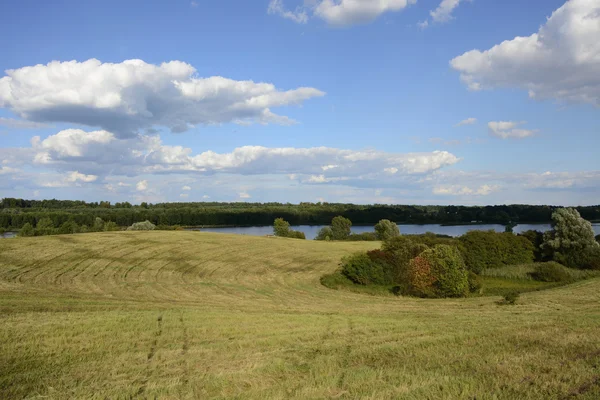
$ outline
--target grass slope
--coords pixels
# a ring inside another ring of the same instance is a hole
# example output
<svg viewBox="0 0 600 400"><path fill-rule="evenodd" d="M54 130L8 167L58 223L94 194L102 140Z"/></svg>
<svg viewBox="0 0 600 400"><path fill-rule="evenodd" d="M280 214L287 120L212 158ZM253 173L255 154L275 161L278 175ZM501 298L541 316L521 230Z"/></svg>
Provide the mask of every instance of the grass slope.
<svg viewBox="0 0 600 400"><path fill-rule="evenodd" d="M0 240L0 398L179 398L300 399L322 398L415 399L508 399L599 398L600 392L600 282L598 278L555 289L523 294L519 306L498 306L494 297L447 300L428 300L367 295L327 289L318 283L321 275L335 271L342 254L379 247L379 243L335 243L190 232L119 232Z"/></svg>

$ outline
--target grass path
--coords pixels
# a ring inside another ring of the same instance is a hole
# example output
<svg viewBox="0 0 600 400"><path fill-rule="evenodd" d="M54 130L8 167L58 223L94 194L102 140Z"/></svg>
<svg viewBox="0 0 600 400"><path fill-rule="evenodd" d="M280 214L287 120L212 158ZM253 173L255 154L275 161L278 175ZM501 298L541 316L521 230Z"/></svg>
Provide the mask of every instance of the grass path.
<svg viewBox="0 0 600 400"><path fill-rule="evenodd" d="M190 232L119 232L0 240L0 398L62 398L277 399L365 398L370 399L535 399L600 398L600 278L559 288L524 294L518 306L498 306L494 297L447 300L428 300L367 295L327 289L319 284L319 277L335 270L342 255L379 246L375 242L335 243Z"/></svg>

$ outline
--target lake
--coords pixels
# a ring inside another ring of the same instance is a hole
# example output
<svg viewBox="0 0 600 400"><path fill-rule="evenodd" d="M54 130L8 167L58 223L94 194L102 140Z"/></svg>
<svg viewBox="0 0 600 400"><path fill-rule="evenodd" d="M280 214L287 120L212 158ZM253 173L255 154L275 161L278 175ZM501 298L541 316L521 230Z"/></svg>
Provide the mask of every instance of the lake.
<svg viewBox="0 0 600 400"><path fill-rule="evenodd" d="M494 224L460 225L448 226L444 226L437 224L426 224L424 225L398 225L400 230L401 234L422 234L428 232L447 235L455 237L460 236L468 231L475 230L494 230L500 232L504 232L504 225ZM212 228L204 228L190 229L199 231L260 236L270 235L273 234L273 226L258 226L256 227L234 227ZM313 239L318 235L318 231L326 225L313 226L307 225L301 225L297 226L291 226L291 229L300 231L305 233L307 239ZM513 229L514 233L518 233L529 230L547 231L551 229L550 224L520 224ZM373 226L352 226L352 233L372 232L374 230ZM596 235L600 234L600 224L592 224L594 230Z"/></svg>

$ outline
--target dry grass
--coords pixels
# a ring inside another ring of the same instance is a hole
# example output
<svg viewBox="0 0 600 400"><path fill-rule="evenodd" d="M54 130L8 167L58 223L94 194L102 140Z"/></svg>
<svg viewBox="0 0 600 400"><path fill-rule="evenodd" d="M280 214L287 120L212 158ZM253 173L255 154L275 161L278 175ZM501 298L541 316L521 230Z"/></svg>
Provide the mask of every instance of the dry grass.
<svg viewBox="0 0 600 400"><path fill-rule="evenodd" d="M1 240L0 247L0 398L160 398L319 399L323 398L410 399L507 399L600 398L600 279L589 280L560 288L522 295L518 306L497 306L493 296L455 300L428 300L367 295L327 289L319 284L319 276L334 271L343 254L378 247L379 243L334 243L189 232L122 232Z"/></svg>

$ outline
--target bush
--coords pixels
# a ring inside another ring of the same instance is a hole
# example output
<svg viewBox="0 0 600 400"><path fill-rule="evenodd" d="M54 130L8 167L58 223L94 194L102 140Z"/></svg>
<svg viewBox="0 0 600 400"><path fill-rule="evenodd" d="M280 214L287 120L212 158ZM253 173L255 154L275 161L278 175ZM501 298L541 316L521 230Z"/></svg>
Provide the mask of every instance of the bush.
<svg viewBox="0 0 600 400"><path fill-rule="evenodd" d="M157 227L154 224L147 220L143 222L138 222L133 224L129 227L126 229L129 231L148 231L153 230Z"/></svg>
<svg viewBox="0 0 600 400"><path fill-rule="evenodd" d="M106 231L116 231L120 230L120 229L117 224L113 221L109 221L103 224L103 230Z"/></svg>
<svg viewBox="0 0 600 400"><path fill-rule="evenodd" d="M499 233L492 231L470 231L459 238L460 244L460 249L468 269L478 274L485 269L492 268L498 268L506 265L530 263L534 261L534 249L532 243L526 238L522 236L517 236L510 233Z"/></svg>
<svg viewBox="0 0 600 400"><path fill-rule="evenodd" d="M520 293L517 291L512 291L504 295L504 302L503 304L511 305L515 305L520 296Z"/></svg>
<svg viewBox="0 0 600 400"><path fill-rule="evenodd" d="M74 234L79 232L79 228L78 224L74 221L73 220L69 220L65 222L58 228L58 233L61 234Z"/></svg>
<svg viewBox="0 0 600 400"><path fill-rule="evenodd" d="M543 238L544 236L542 232L535 230L529 230L523 232L517 235L525 238L530 241L533 247L534 251L534 260L537 262L545 261L544 253L542 250Z"/></svg>
<svg viewBox="0 0 600 400"><path fill-rule="evenodd" d="M538 281L547 282L568 282L572 280L572 277L567 268L560 264L555 262L548 262L537 265L534 270L531 274L532 278Z"/></svg>
<svg viewBox="0 0 600 400"><path fill-rule="evenodd" d="M447 235L440 234L436 234L432 232L426 232L425 234L411 235L407 235L413 242L418 243L424 244L428 247L434 247L435 245L442 244L454 246L458 246L459 243L457 239Z"/></svg>
<svg viewBox="0 0 600 400"><path fill-rule="evenodd" d="M17 236L22 237L29 237L34 235L34 231L33 226L29 223L25 223L19 231L17 235Z"/></svg>
<svg viewBox="0 0 600 400"><path fill-rule="evenodd" d="M374 232L362 232L364 233L354 234L350 234L346 240L351 241L375 241L379 240L377 236Z"/></svg>
<svg viewBox="0 0 600 400"><path fill-rule="evenodd" d="M342 259L342 274L355 283L362 285L376 284L377 285L383 285L388 283L382 263L372 260L366 253L358 253Z"/></svg>
<svg viewBox="0 0 600 400"><path fill-rule="evenodd" d="M345 287L354 283L341 273L341 271L337 271L336 273L330 274L325 275L320 278L320 283L324 286L331 289L338 289L342 287Z"/></svg>
<svg viewBox="0 0 600 400"><path fill-rule="evenodd" d="M94 223L92 227L92 231L99 232L104 231L105 229L105 224L103 220L99 217L96 217L94 221Z"/></svg>
<svg viewBox="0 0 600 400"><path fill-rule="evenodd" d="M400 235L400 232L397 224L386 219L382 219L374 227L377 240L385 241Z"/></svg>
<svg viewBox="0 0 600 400"><path fill-rule="evenodd" d="M333 233L330 227L326 226L328 227L325 227L321 228L316 237L315 240L326 240L328 241L333 239Z"/></svg>
<svg viewBox="0 0 600 400"><path fill-rule="evenodd" d="M469 291L468 273L461 255L457 248L446 245L438 245L433 248L426 250L419 256L411 260L409 270L409 282L413 293L420 296L427 297L461 297L466 296Z"/></svg>
<svg viewBox="0 0 600 400"><path fill-rule="evenodd" d="M429 248L426 245L414 242L410 239L404 236L397 236L383 243L382 250L387 253L391 254L392 262L390 273L391 278L394 283L402 284L408 282L408 269L411 260L418 256L423 252Z"/></svg>
<svg viewBox="0 0 600 400"><path fill-rule="evenodd" d="M471 271L469 271L468 274L468 278L469 292L472 293L482 294L483 292L483 282L482 278L478 275Z"/></svg>
<svg viewBox="0 0 600 400"><path fill-rule="evenodd" d="M300 231L298 231L290 230L287 237L297 239L306 239L305 233Z"/></svg>

